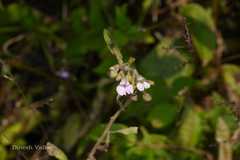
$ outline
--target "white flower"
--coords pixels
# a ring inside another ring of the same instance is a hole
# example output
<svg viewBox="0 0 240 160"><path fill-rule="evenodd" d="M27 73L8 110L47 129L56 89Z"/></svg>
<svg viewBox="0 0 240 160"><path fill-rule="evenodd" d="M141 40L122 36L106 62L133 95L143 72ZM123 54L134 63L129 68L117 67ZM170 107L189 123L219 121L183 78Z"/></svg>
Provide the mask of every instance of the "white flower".
<svg viewBox="0 0 240 160"><path fill-rule="evenodd" d="M137 84L137 89L140 91L144 91L145 87L144 89L144 84L139 82Z"/></svg>
<svg viewBox="0 0 240 160"><path fill-rule="evenodd" d="M150 83L149 83L145 81L143 82L144 84L144 88L146 89L150 88Z"/></svg>
<svg viewBox="0 0 240 160"><path fill-rule="evenodd" d="M117 86L116 90L118 94L118 95L123 96L129 94L133 94L133 87L126 79L122 79L119 85Z"/></svg>
<svg viewBox="0 0 240 160"><path fill-rule="evenodd" d="M146 82L148 81L144 81L142 82L138 82L137 85L137 89L142 92L143 91L146 89L150 88L150 83Z"/></svg>

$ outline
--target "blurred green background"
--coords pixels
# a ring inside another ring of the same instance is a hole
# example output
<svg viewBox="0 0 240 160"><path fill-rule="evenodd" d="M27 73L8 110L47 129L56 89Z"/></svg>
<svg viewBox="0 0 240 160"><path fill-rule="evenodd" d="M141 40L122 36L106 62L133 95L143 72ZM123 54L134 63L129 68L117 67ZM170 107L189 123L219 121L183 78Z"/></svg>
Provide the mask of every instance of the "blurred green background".
<svg viewBox="0 0 240 160"><path fill-rule="evenodd" d="M105 44L102 33L105 28L109 30L115 42L121 48L125 61L130 57L136 57L135 67L148 79L153 80L156 84L149 89L153 101L147 102L143 101L140 94L137 102L132 102L125 112L121 115L113 127L112 132L134 126L139 127L138 134L125 134L118 132L111 133L110 146L107 152L97 152L96 159L101 160L240 160L240 65L240 0L211 0L207 1L193 0L25 0L0 0L0 63L1 67L0 88L0 160L19 160L23 159L40 160L54 159L65 160L67 156L69 160L76 160L85 159L111 116L118 108L115 88L117 84L107 76L109 67L117 63L115 57L111 55ZM12 146L25 146L44 145L48 142L56 145L66 157L55 155L55 158L49 156L46 150L13 149Z"/></svg>

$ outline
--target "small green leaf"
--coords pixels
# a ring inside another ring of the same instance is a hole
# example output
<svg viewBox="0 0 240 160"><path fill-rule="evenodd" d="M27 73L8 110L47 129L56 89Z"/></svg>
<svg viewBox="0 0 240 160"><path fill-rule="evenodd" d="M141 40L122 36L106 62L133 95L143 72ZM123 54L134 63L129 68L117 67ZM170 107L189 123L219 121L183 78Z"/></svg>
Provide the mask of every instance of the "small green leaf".
<svg viewBox="0 0 240 160"><path fill-rule="evenodd" d="M138 127L129 127L127 128L122 129L114 131L110 132L112 133L120 133L126 135L133 134L137 134L138 132Z"/></svg>
<svg viewBox="0 0 240 160"><path fill-rule="evenodd" d="M196 146L200 141L203 133L203 122L199 112L194 108L190 108L192 109L189 109L184 117L184 119L180 128L179 133L179 137L180 142L183 146L192 148Z"/></svg>
<svg viewBox="0 0 240 160"><path fill-rule="evenodd" d="M223 76L225 81L229 88L239 95L240 95L240 85L237 79L238 75L240 75L240 67L239 67L235 65L224 65L223 68Z"/></svg>
<svg viewBox="0 0 240 160"><path fill-rule="evenodd" d="M96 141L102 133L104 130L106 126L106 124L99 124L101 125L97 125L97 127L96 127L91 131L89 135L89 139L92 140ZM128 127L122 124L115 124L112 126L112 130L120 130L125 128Z"/></svg>
<svg viewBox="0 0 240 160"><path fill-rule="evenodd" d="M154 1L155 0L144 0L142 3L142 7L144 12L145 12L153 5Z"/></svg>
<svg viewBox="0 0 240 160"><path fill-rule="evenodd" d="M222 118L219 118L216 131L216 140L219 144L218 159L219 160L232 160L232 147L230 141L230 137L231 135L230 130L228 126Z"/></svg>
<svg viewBox="0 0 240 160"><path fill-rule="evenodd" d="M229 128L226 123L222 118L219 118L218 121L216 132L216 140L220 143L222 143L228 141L230 138L230 132Z"/></svg>
<svg viewBox="0 0 240 160"><path fill-rule="evenodd" d="M12 125L8 127L0 133L0 144L7 145L8 145L14 142L15 137L16 139L17 134L19 134L21 132L22 128L22 123L19 122L19 123L12 124Z"/></svg>

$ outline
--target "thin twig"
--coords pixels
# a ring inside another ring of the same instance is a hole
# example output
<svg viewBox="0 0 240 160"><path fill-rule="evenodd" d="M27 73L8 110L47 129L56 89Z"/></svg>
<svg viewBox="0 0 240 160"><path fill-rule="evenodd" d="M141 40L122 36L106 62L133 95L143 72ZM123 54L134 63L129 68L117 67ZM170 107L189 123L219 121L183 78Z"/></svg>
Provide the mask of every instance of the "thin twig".
<svg viewBox="0 0 240 160"><path fill-rule="evenodd" d="M215 34L216 34L217 42L217 47L215 52L216 56L216 64L219 65L221 64L222 58L223 53L225 49L224 42L223 38L221 33L216 29Z"/></svg>
<svg viewBox="0 0 240 160"><path fill-rule="evenodd" d="M189 52L192 53L194 52L193 46L192 37L189 30L186 18L184 17L183 16L184 30L184 38L188 48Z"/></svg>
<svg viewBox="0 0 240 160"><path fill-rule="evenodd" d="M8 40L4 43L3 48L3 52L6 54L10 53L9 52L8 48L15 43L20 41L24 39L25 37L25 35L23 34L21 34Z"/></svg>
<svg viewBox="0 0 240 160"><path fill-rule="evenodd" d="M14 75L10 72L12 71L10 71L6 74L2 74L1 76L6 79L13 83L17 88L18 91L20 95L21 95L24 100L28 100L27 99L23 91L23 90L17 82ZM3 66L1 67L6 67L7 64L2 60L0 58L0 64Z"/></svg>
<svg viewBox="0 0 240 160"><path fill-rule="evenodd" d="M121 113L121 112L125 110L125 109L128 105L130 101L126 101L124 105L117 99L117 101L120 107L110 119L101 136L100 136L90 152L88 156L87 160L96 160L96 158L94 156L97 150L102 148L101 144L104 142L107 137L107 136L109 133L114 123Z"/></svg>

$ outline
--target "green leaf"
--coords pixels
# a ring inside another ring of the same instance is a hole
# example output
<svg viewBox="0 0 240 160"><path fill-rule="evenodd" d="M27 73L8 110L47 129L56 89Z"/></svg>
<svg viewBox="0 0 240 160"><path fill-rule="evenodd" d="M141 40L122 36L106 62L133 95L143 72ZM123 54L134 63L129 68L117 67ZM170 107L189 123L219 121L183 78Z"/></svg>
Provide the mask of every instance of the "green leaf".
<svg viewBox="0 0 240 160"><path fill-rule="evenodd" d="M172 50L171 47L172 42L173 44L173 40L169 38L164 38L156 47L153 51L144 58L140 65L142 71L146 77L148 77L154 80L158 78L167 79L172 77L178 74L184 67L184 57L177 52L176 50Z"/></svg>
<svg viewBox="0 0 240 160"><path fill-rule="evenodd" d="M219 151L218 156L219 154L218 159L221 160L232 160L232 148L230 140L231 136L230 130L226 123L225 122L222 118L219 118L216 131L216 140L219 144Z"/></svg>
<svg viewBox="0 0 240 160"><path fill-rule="evenodd" d="M181 11L181 14L188 18L194 19L194 20L204 24L208 26L210 29L214 29L214 23L213 19L211 15L211 11L207 9L205 9L201 6L198 4L197 4L191 3L193 4L188 4L183 6L180 11Z"/></svg>
<svg viewBox="0 0 240 160"><path fill-rule="evenodd" d="M219 143L223 143L229 140L230 140L231 133L230 132L229 128L226 123L222 118L219 118L218 121L216 132L216 139Z"/></svg>
<svg viewBox="0 0 240 160"><path fill-rule="evenodd" d="M144 146L146 147L137 146L133 146L127 150L127 158L124 159L133 160L172 160L172 157L169 152L163 149L156 149L154 150L150 147Z"/></svg>
<svg viewBox="0 0 240 160"><path fill-rule="evenodd" d="M13 23L17 23L16 22L21 24L28 29L34 28L34 27L38 26L38 23L40 19L40 13L35 10L32 9L24 5L20 5L20 4L13 3L7 7L7 11L9 20Z"/></svg>
<svg viewBox="0 0 240 160"><path fill-rule="evenodd" d="M19 134L22 129L23 125L22 127L22 123L18 122L18 123L13 124L1 132L0 133L0 144L7 145L8 145L14 142L15 138L16 138L17 134Z"/></svg>
<svg viewBox="0 0 240 160"><path fill-rule="evenodd" d="M200 115L200 111L199 113L195 108L190 108L192 109L187 110L184 117L181 127L180 127L178 136L180 142L184 147L191 148L195 147L200 141L203 135L203 121Z"/></svg>
<svg viewBox="0 0 240 160"><path fill-rule="evenodd" d="M131 19L128 17L127 12L127 5L124 5L116 7L116 14L115 18L116 30L113 31L113 35L114 39L119 46L122 47L126 45L131 42L136 41L142 41L146 38L144 38L145 34L144 33L140 31L138 26L132 23Z"/></svg>
<svg viewBox="0 0 240 160"><path fill-rule="evenodd" d="M119 130L111 131L111 133L120 133L124 135L135 134L139 133L138 132L138 127L129 127L127 128L121 129Z"/></svg>
<svg viewBox="0 0 240 160"><path fill-rule="evenodd" d="M104 20L102 12L102 1L96 0L90 0L90 12L89 17L92 29L93 27L94 29L95 30L101 32L105 25L104 22Z"/></svg>
<svg viewBox="0 0 240 160"><path fill-rule="evenodd" d="M232 110L232 109L234 106L217 93L213 93L212 97L211 95L212 103L213 101L212 107L204 116L208 119L210 123L213 126L214 130L217 126L217 124L220 116L226 122L230 129L234 130L238 126L235 115L234 114Z"/></svg>
<svg viewBox="0 0 240 160"><path fill-rule="evenodd" d="M7 158L7 152L5 148L1 145L0 146L0 160L6 160Z"/></svg>
<svg viewBox="0 0 240 160"><path fill-rule="evenodd" d="M64 149L68 151L75 143L78 138L78 137L80 130L81 120L79 114L75 114L77 113L73 114L68 118L66 122L56 135L55 137L56 141L57 144L61 144L61 147L62 145Z"/></svg>
<svg viewBox="0 0 240 160"><path fill-rule="evenodd" d="M141 130L143 135L143 139L140 141L139 139L138 143L127 150L127 159L133 160L138 159L143 160L148 159L146 160L164 159L169 160L171 159L171 155L167 153L164 149L164 148L169 141L166 136L158 134L147 133L149 132L144 128L142 126Z"/></svg>
<svg viewBox="0 0 240 160"><path fill-rule="evenodd" d="M72 29L75 33L80 34L84 32L85 28L84 29L83 19L87 17L87 14L85 8L77 8L73 10L70 16L70 20Z"/></svg>
<svg viewBox="0 0 240 160"><path fill-rule="evenodd" d="M136 128L131 128L130 126L130 130L128 130L128 126L121 124L115 123L112 127L110 133L117 133L114 131L119 131L123 133L119 134L110 134L109 136L110 139L109 139L112 144L115 144L119 146L123 146L127 147L132 146L134 145L137 139L136 134L131 134L136 132ZM99 138L103 131L106 126L105 124L100 124L102 125L97 125L97 127L92 130L88 136L88 139L91 140L95 141ZM128 133L130 134L127 134Z"/></svg>
<svg viewBox="0 0 240 160"><path fill-rule="evenodd" d="M229 88L240 96L240 85L237 79L238 75L240 75L240 67L235 65L233 65L227 64L223 66L223 76L224 80Z"/></svg>
<svg viewBox="0 0 240 160"><path fill-rule="evenodd" d="M131 20L128 18L127 13L127 5L124 5L120 6L116 7L116 8L115 12L116 11L115 15L116 13L116 25L120 30L127 31L128 29L131 25Z"/></svg>
<svg viewBox="0 0 240 160"><path fill-rule="evenodd" d="M53 144L49 142L47 142L47 152L50 156L54 157L59 160L68 160L68 159L64 152L56 146Z"/></svg>
<svg viewBox="0 0 240 160"><path fill-rule="evenodd" d="M150 111L150 113L149 113L147 118L148 120L154 128L161 128L165 127L169 125L175 120L175 116L176 116L178 112L178 107L174 104L164 103L154 106Z"/></svg>
<svg viewBox="0 0 240 160"><path fill-rule="evenodd" d="M22 114L22 118L23 118L25 119L21 122L24 123L24 121L27 121L28 122L26 127L24 129L24 133L26 133L32 130L40 123L42 119L42 115L41 112L33 112L33 110L28 108L24 108L21 110Z"/></svg>
<svg viewBox="0 0 240 160"><path fill-rule="evenodd" d="M101 52L102 48L103 50L104 44L101 35L101 34L91 31L84 31L84 32L78 35L74 35L73 37L69 37L66 50L65 49L65 53L68 58L71 62L75 64L79 64L82 57L84 55L90 52L90 51L94 52L93 51Z"/></svg>
<svg viewBox="0 0 240 160"><path fill-rule="evenodd" d="M200 58L202 62L203 66L205 66L212 60L214 56L214 52L216 48L216 36L213 30L214 30L214 25L212 17L210 11L201 7L200 5L196 4L190 4L183 6L181 9L181 14L187 18L187 25L189 28L193 43Z"/></svg>
<svg viewBox="0 0 240 160"><path fill-rule="evenodd" d="M142 7L144 12L145 12L154 4L154 0L144 0L142 3Z"/></svg>
<svg viewBox="0 0 240 160"><path fill-rule="evenodd" d="M180 77L179 77L175 79L174 80L174 81L171 86L171 91L172 95L177 96L180 91L186 88L190 88L191 87L195 84L195 80L191 77L184 76Z"/></svg>
<svg viewBox="0 0 240 160"><path fill-rule="evenodd" d="M89 139L96 141L102 133L104 130L106 126L105 124L99 124L101 125L97 125L97 127L96 127L91 131L89 135ZM118 130L126 128L128 126L121 124L115 124L113 125L111 130Z"/></svg>
<svg viewBox="0 0 240 160"><path fill-rule="evenodd" d="M133 147L128 150L127 153L128 160L137 160L135 159L140 160L154 160L154 151L152 149L145 147L146 148L142 147L140 147L136 146L138 147Z"/></svg>

